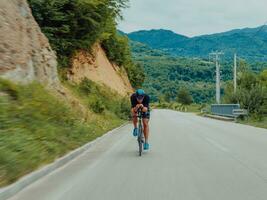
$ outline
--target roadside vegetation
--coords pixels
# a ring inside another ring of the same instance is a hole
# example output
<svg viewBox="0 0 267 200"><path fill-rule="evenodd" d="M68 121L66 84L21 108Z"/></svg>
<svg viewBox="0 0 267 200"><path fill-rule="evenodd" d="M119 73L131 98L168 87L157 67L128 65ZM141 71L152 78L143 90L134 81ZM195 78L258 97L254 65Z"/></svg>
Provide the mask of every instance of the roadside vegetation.
<svg viewBox="0 0 267 200"><path fill-rule="evenodd" d="M114 117L118 117L118 118L126 120L129 119L130 110L130 104L129 97L123 97L114 91L111 91L111 89L106 87L107 86L97 84L94 82L88 79L83 79L83 81L79 84L72 84L68 82L63 82L64 85L72 91L74 95L78 97L88 109L92 110L94 113L99 114L105 114L114 115Z"/></svg>
<svg viewBox="0 0 267 200"><path fill-rule="evenodd" d="M86 120L82 119L79 112L76 111L68 105L51 94L39 84L35 83L25 86L18 85L4 80L0 80L0 187L12 183L22 176L37 169L42 166L49 163L62 156L68 152L100 136L110 130L122 124L128 119L129 107L129 99L128 101L109 89L91 82L85 79L80 85L73 85L69 87L72 88L73 94L79 96L83 105L88 108L89 116Z"/></svg>
<svg viewBox="0 0 267 200"><path fill-rule="evenodd" d="M259 74L254 73L244 68L238 73L237 86L238 86L236 92L234 92L232 83L228 82L225 87L225 91L224 100L225 103L239 103L242 108L248 110L249 115L248 120L240 121L241 123L245 123L257 126L266 128L267 110L267 70L263 71Z"/></svg>
<svg viewBox="0 0 267 200"><path fill-rule="evenodd" d="M186 112L200 114L202 109L206 106L203 104L199 104L183 105L177 102L160 102L162 103L156 102L151 104L152 108L163 109L169 109L182 112Z"/></svg>
<svg viewBox="0 0 267 200"><path fill-rule="evenodd" d="M266 116L262 118L260 119L262 120L259 120L254 118L250 118L246 120L238 120L239 123L244 124L245 124L261 128L263 128L267 129L267 118Z"/></svg>
<svg viewBox="0 0 267 200"><path fill-rule="evenodd" d="M159 101L157 102L152 103L152 108L165 109L170 109L178 111L184 112L201 113L202 111L206 106L206 104L197 104L193 102L193 99L189 91L189 90L184 87L180 89L179 89L177 93L177 96L175 100L171 100L168 95L163 95L161 96Z"/></svg>

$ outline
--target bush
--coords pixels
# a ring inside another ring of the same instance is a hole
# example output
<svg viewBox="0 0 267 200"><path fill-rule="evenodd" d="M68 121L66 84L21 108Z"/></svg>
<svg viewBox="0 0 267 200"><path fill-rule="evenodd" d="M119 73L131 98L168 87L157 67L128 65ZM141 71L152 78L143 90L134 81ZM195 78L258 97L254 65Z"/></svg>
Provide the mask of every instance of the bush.
<svg viewBox="0 0 267 200"><path fill-rule="evenodd" d="M92 92L94 83L92 83L94 82L86 78L85 77L79 85L80 90L85 93L88 94Z"/></svg>
<svg viewBox="0 0 267 200"><path fill-rule="evenodd" d="M120 117L122 119L129 119L131 115L130 112L130 107L131 109L130 103L128 98L122 98L119 102L119 109L116 111L116 115Z"/></svg>
<svg viewBox="0 0 267 200"><path fill-rule="evenodd" d="M100 99L96 99L90 103L90 106L95 113L103 113L105 109L105 107L103 103Z"/></svg>
<svg viewBox="0 0 267 200"><path fill-rule="evenodd" d="M2 91L6 93L12 97L13 99L17 99L18 97L18 89L17 85L14 84L9 81L1 79L0 80L0 91Z"/></svg>
<svg viewBox="0 0 267 200"><path fill-rule="evenodd" d="M121 119L128 119L128 118L130 111L130 101L128 97L123 97L109 88L103 85L100 85L87 79L84 79L80 84L76 86L72 86L72 88L76 90L79 96L84 99L84 101L88 104L89 108L93 110L93 112L100 114L101 114L105 111L116 115Z"/></svg>
<svg viewBox="0 0 267 200"><path fill-rule="evenodd" d="M141 64L137 64L131 63L129 65L125 66L125 68L127 72L129 79L131 83L134 88L141 88L141 87L145 80L145 73L143 68Z"/></svg>
<svg viewBox="0 0 267 200"><path fill-rule="evenodd" d="M128 43L128 38L125 36L118 35L116 32L116 29L113 30L114 33L109 36L108 39L107 39L102 42L102 46L107 54L107 56L109 59L111 61L115 63L119 66L127 66L131 61L131 54Z"/></svg>
<svg viewBox="0 0 267 200"><path fill-rule="evenodd" d="M183 105L190 105L193 101L192 97L189 92L186 88L183 88L179 90L177 97L177 101Z"/></svg>

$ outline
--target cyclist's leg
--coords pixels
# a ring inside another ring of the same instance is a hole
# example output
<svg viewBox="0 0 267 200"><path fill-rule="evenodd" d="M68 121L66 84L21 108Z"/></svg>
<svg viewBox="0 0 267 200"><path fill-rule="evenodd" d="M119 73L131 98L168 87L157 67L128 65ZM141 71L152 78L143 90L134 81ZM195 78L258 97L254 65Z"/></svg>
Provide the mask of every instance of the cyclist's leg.
<svg viewBox="0 0 267 200"><path fill-rule="evenodd" d="M137 114L132 107L131 111L132 115L132 119L134 127L133 131L133 135L135 138L138 134L138 132L137 123L138 123Z"/></svg>
<svg viewBox="0 0 267 200"><path fill-rule="evenodd" d="M132 108L131 111L133 124L135 129L136 127L137 129L137 125L138 119L137 118L137 114L138 113L134 112L134 108Z"/></svg>
<svg viewBox="0 0 267 200"><path fill-rule="evenodd" d="M145 143L148 143L149 131L149 119L145 118L143 118L143 123L144 131Z"/></svg>
<svg viewBox="0 0 267 200"><path fill-rule="evenodd" d="M149 121L150 115L148 111L147 113L143 113L142 117L143 117L142 119L144 131L145 143L148 143L149 131Z"/></svg>

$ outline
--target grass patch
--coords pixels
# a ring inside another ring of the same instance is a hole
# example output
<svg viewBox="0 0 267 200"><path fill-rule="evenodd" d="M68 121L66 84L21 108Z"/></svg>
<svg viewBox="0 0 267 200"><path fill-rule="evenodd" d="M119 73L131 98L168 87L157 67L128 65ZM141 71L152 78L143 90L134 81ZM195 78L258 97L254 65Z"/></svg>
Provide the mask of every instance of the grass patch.
<svg viewBox="0 0 267 200"><path fill-rule="evenodd" d="M116 92L111 90L111 89L103 85L96 84L96 83L90 80L86 79L85 79L79 84L72 84L68 82L64 82L64 85L69 89L90 109L97 114L115 115L120 118L123 119L129 119L130 109L130 102L129 97L123 97Z"/></svg>
<svg viewBox="0 0 267 200"><path fill-rule="evenodd" d="M92 113L93 117L86 122L82 122L79 113L75 113L70 107L52 95L40 85L35 83L25 86L16 85L4 80L0 80L0 186L5 186L17 180L22 176L40 167L53 161L57 158L62 156L68 152L100 136L106 132L122 124L125 120L125 114L121 111L121 107L129 112L126 108L128 105L121 105L122 101L115 102L116 96L113 101L109 102L108 94L102 93L102 88L100 93L95 93L88 97L82 92L80 86L76 91L78 96L83 96L82 100L91 110L94 106L92 103L96 96L101 100L100 104L105 106L103 112ZM117 108L114 107L116 103Z"/></svg>
<svg viewBox="0 0 267 200"><path fill-rule="evenodd" d="M246 119L248 120L238 120L239 123L244 124L245 124L261 128L263 128L267 129L267 118L266 116L264 117L263 118L259 120L260 119L251 118Z"/></svg>
<svg viewBox="0 0 267 200"><path fill-rule="evenodd" d="M162 102L160 103L152 103L151 106L153 108L165 109L169 109L182 112L183 112L200 113L201 111L204 107L204 105L196 104L187 105L183 105L179 103L175 102Z"/></svg>

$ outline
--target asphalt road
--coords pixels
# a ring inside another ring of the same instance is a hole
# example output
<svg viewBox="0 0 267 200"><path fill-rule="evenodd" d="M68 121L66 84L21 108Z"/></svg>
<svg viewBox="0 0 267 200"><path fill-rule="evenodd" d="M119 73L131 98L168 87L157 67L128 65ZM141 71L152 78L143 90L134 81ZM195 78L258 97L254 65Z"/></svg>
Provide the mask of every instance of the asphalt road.
<svg viewBox="0 0 267 200"><path fill-rule="evenodd" d="M13 200L141 200L267 200L267 130L233 123L204 118L189 114L165 110L155 110L151 117L151 134L150 143L152 148L141 157L138 156L137 147L137 142L131 134L132 126L128 125L97 142L91 149L70 163L28 187L10 199Z"/></svg>

